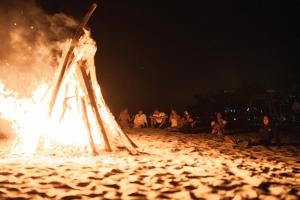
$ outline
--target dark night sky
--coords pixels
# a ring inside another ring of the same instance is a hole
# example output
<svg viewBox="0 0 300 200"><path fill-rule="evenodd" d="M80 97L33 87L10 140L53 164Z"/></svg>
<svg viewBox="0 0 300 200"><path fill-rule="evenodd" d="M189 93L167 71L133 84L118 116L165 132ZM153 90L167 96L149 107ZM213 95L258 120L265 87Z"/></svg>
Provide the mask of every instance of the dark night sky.
<svg viewBox="0 0 300 200"><path fill-rule="evenodd" d="M207 90L231 89L240 87L244 84L255 83L261 84L268 88L272 88L280 86L300 75L299 66L300 32L299 19L300 7L288 1L265 1L261 0L241 1L224 0L190 1L126 0L128 1L104 0L99 2L99 7L93 16L89 24L98 46L96 61L99 81L108 104L116 111L126 106L133 111L139 108L147 110L157 107L168 109L172 106L181 109L186 105L193 103L193 95ZM63 12L73 16L78 19L82 17L93 1L83 0L39 0L39 4L48 12Z"/></svg>

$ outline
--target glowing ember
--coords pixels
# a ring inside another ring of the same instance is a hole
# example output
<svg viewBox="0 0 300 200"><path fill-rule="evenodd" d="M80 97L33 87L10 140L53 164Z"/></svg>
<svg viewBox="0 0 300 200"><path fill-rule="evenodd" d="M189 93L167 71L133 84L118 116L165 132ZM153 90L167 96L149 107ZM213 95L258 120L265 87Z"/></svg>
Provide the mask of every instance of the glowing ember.
<svg viewBox="0 0 300 200"><path fill-rule="evenodd" d="M17 92L12 91L5 87L4 83L0 80L0 98L1 104L0 113L0 117L11 122L13 128L16 134L15 140L11 150L12 153L34 153L45 150L60 150L69 147L82 151L91 150L95 153L95 148L104 150L107 143L103 138L103 134L107 135L109 144L111 148L115 148L119 146L132 147L131 140L122 132L105 103L101 93L100 87L96 79L94 60L94 56L96 52L96 43L91 37L89 31L84 30L84 34L80 38L73 51L71 63L69 63L68 68L56 97L56 101L51 114L49 116L50 102L54 88L52 82L42 82L36 90L32 92L31 98L20 98ZM89 76L91 88L95 96L96 106L102 121L103 127L99 127L99 121L96 120L95 108L91 104L91 98L88 98L88 92L81 73L85 73ZM80 71L83 67L85 72ZM61 45L65 47L68 45Z"/></svg>

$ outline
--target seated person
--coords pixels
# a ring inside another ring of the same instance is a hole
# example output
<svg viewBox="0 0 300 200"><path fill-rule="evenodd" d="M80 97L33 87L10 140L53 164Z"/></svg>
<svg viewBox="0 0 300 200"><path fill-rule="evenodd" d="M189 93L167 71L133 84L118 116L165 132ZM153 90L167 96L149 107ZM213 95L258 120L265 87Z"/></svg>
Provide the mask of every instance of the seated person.
<svg viewBox="0 0 300 200"><path fill-rule="evenodd" d="M195 122L193 118L192 118L188 112L189 111L184 111L183 116L182 122L183 126L183 128L194 128L195 124Z"/></svg>
<svg viewBox="0 0 300 200"><path fill-rule="evenodd" d="M246 139L247 140L241 140L237 138L225 136L224 140L228 142L233 143L241 147L251 146L260 145L268 146L271 144L273 137L273 130L270 124L270 120L268 116L266 114L263 118L262 124L259 131L259 136Z"/></svg>
<svg viewBox="0 0 300 200"><path fill-rule="evenodd" d="M121 127L121 128L125 129L130 127L129 126L131 120L130 116L128 112L128 109L127 108L125 109L124 110L120 112L118 119L119 123Z"/></svg>
<svg viewBox="0 0 300 200"><path fill-rule="evenodd" d="M155 109L153 114L154 115L150 116L151 123L151 127L153 128L155 127L162 128L166 126L166 124L168 116L163 112L161 112L157 109Z"/></svg>
<svg viewBox="0 0 300 200"><path fill-rule="evenodd" d="M217 113L216 118L216 120L211 122L212 131L211 133L215 135L222 136L224 133L225 127L227 122L223 118L221 113Z"/></svg>
<svg viewBox="0 0 300 200"><path fill-rule="evenodd" d="M182 126L182 120L181 118L174 109L170 111L172 112L171 113L169 119L170 124L170 128L181 128Z"/></svg>
<svg viewBox="0 0 300 200"><path fill-rule="evenodd" d="M134 128L144 128L148 127L148 123L146 115L144 114L142 110L139 110L137 114L135 115L134 120Z"/></svg>
<svg viewBox="0 0 300 200"><path fill-rule="evenodd" d="M267 146L271 143L273 136L273 130L270 124L270 120L268 116L266 114L263 118L263 121L259 131L260 133L260 137L258 141L259 144L262 144Z"/></svg>

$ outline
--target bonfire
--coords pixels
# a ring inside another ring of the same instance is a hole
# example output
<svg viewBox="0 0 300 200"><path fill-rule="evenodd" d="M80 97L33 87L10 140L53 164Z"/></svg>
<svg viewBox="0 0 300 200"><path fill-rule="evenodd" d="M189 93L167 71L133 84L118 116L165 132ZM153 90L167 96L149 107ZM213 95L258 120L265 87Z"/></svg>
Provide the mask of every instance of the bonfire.
<svg viewBox="0 0 300 200"><path fill-rule="evenodd" d="M95 69L94 58L96 51L96 43L91 37L90 31L85 28L89 19L98 5L93 4L78 26L73 38L69 42L68 49L64 50L64 58L57 68L56 76L52 82L48 83L42 83L29 99L20 99L16 93L6 88L4 84L0 83L2 109L0 113L1 117L11 121L17 135L11 149L11 153L25 153L30 154L40 152L50 152L54 150L76 149L82 152L88 151L96 156L100 151L112 151L120 147L130 149L137 147L127 134L121 130L114 117L107 106L102 96L100 87L97 81Z"/></svg>

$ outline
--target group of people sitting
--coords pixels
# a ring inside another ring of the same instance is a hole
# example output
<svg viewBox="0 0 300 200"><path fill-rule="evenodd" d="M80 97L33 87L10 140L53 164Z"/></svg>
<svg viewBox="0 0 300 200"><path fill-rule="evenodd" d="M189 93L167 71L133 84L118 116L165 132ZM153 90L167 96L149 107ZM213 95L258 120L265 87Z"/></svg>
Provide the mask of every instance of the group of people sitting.
<svg viewBox="0 0 300 200"><path fill-rule="evenodd" d="M181 117L173 108L169 116L165 113L155 109L153 113L147 119L147 115L140 109L137 114L131 117L128 111L128 109L124 109L120 114L118 119L120 126L124 129L133 127L134 128L149 128L147 127L156 128L185 129L190 129L194 128L196 122L191 116L188 111L184 111ZM216 113L215 119L211 123L211 134L218 136L224 139L225 141L233 143L241 146L256 145L260 144L268 146L271 142L273 137L273 129L270 123L270 120L268 116L264 116L263 118L261 127L259 131L259 137L253 139L243 140L233 137L224 135L225 130L227 122L223 117L221 113ZM149 127L148 120L151 122Z"/></svg>
<svg viewBox="0 0 300 200"><path fill-rule="evenodd" d="M149 128L147 127L156 128L193 128L195 124L194 120L190 115L188 111L184 111L183 116L178 115L176 111L177 110L171 110L171 112L169 116L165 113L160 111L157 109L154 110L153 114L151 114L148 119L147 116L142 110L137 111L139 112L132 117L131 117L128 111L128 109L124 109L124 110L120 112L118 119L120 126L125 129L130 127L137 128ZM150 127L148 122L148 121L150 122Z"/></svg>
<svg viewBox="0 0 300 200"><path fill-rule="evenodd" d="M178 114L176 110L172 109L169 116L165 113L156 108L154 111L149 117L142 111L144 110L139 110L138 113L133 116L130 115L127 108L120 112L118 119L120 125L122 129L131 128L149 128L147 127L156 128L194 128L196 121L193 119L188 111L184 111L182 116ZM227 121L223 119L222 114L217 112L215 120L211 122L212 134L222 136L224 132ZM150 127L148 122L148 121L150 121Z"/></svg>

